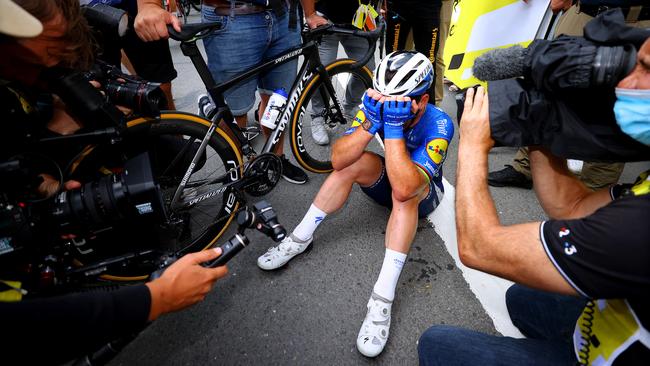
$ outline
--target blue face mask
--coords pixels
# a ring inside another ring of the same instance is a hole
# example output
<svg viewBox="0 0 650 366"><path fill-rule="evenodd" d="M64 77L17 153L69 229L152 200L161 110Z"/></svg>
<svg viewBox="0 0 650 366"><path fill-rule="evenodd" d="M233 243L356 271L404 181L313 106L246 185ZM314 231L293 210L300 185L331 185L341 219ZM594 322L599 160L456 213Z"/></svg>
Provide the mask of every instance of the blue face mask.
<svg viewBox="0 0 650 366"><path fill-rule="evenodd" d="M650 90L628 89L616 88L616 92L617 100L614 106L614 111L617 123L623 132L638 141L646 145L650 145Z"/></svg>

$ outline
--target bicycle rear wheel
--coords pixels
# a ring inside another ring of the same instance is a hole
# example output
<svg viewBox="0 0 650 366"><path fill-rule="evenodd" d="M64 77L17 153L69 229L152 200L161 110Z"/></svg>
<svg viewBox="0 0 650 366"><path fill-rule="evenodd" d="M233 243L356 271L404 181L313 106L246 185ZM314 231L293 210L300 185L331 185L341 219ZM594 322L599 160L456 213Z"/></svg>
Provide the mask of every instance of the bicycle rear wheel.
<svg viewBox="0 0 650 366"><path fill-rule="evenodd" d="M152 228L136 228L144 233L133 233L137 239L129 238L128 249L152 249L164 252L180 251L184 253L199 251L213 245L224 233L235 216L240 204L233 192L227 191L202 200L191 207L173 209L170 204L174 194L208 130L211 122L195 115L174 111L162 112L160 119L138 118L128 122L122 143L110 146L97 146L91 149L72 165L74 173L88 176L88 171L106 170L107 156L116 160L116 164L144 152L149 153L156 182L159 184L167 212L175 224ZM218 190L225 185L241 178L243 161L238 147L224 131L216 129L210 139L205 151L188 180L182 196L187 199ZM135 264L102 276L102 279L118 281L136 281L146 279L154 263L133 263ZM124 245L108 246L96 245L90 253L79 255L79 263L89 263L124 252ZM218 177L224 178L216 182L210 182Z"/></svg>
<svg viewBox="0 0 650 366"><path fill-rule="evenodd" d="M372 73L366 66L354 69L350 66L357 61L350 59L340 59L326 66L329 75L334 89L335 96L331 96L323 80L318 73L311 77L298 103L291 119L291 144L293 153L300 165L307 170L317 173L328 173L333 170L331 162L331 148L336 139L341 137L358 111L358 107L362 95L368 88L372 87ZM337 100L345 121L337 120L336 105L333 98ZM323 136L326 136L327 143L323 143Z"/></svg>

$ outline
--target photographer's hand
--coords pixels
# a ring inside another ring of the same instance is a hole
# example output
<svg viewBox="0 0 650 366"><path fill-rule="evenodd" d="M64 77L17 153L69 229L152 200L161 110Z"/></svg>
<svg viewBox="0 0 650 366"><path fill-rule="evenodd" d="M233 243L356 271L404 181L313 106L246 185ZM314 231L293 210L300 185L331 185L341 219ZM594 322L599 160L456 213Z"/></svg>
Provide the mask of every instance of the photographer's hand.
<svg viewBox="0 0 650 366"><path fill-rule="evenodd" d="M151 293L151 308L148 320L153 320L162 314L183 309L203 300L205 296L212 288L215 281L225 276L228 271L226 266L214 268L204 268L200 264L216 258L221 254L221 247L185 255L169 267L160 278L146 284Z"/></svg>
<svg viewBox="0 0 650 366"><path fill-rule="evenodd" d="M55 195L59 191L60 185L58 180L48 174L40 174L39 176L44 180L39 186L37 190L42 196L46 197L50 197ZM81 183L75 180L65 181L63 189L66 190L72 190L81 188Z"/></svg>
<svg viewBox="0 0 650 366"><path fill-rule="evenodd" d="M177 32L181 32L181 22L177 17L161 7L160 1L152 0L138 0L138 13L134 22L134 27L138 37L147 42L161 39L165 39L169 37L166 25L171 24Z"/></svg>
<svg viewBox="0 0 650 366"><path fill-rule="evenodd" d="M478 87L475 93L473 88L468 89L466 96L463 113L460 123L460 144L459 149L466 148L473 150L477 149L481 152L487 154L494 145L494 141L491 137L489 119L489 102L488 97L483 87Z"/></svg>

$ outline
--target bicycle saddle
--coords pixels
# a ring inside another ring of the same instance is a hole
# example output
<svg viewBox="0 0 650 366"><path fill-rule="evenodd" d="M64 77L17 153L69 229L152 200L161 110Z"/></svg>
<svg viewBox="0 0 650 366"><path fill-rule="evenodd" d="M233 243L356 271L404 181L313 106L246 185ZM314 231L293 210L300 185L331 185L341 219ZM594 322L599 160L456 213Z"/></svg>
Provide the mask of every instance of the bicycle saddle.
<svg viewBox="0 0 650 366"><path fill-rule="evenodd" d="M175 40L184 42L190 40L194 38L202 38L208 35L214 31L219 29L223 26L221 22L205 22L203 23L184 24L182 27L181 32L176 32L172 26L168 25L167 27L170 37Z"/></svg>

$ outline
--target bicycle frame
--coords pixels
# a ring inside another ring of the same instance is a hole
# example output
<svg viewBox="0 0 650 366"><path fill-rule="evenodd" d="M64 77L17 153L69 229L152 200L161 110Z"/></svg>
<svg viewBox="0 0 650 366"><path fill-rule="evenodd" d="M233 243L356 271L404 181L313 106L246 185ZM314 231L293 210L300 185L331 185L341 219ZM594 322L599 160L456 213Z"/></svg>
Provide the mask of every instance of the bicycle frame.
<svg viewBox="0 0 650 366"><path fill-rule="evenodd" d="M213 197L226 191L223 187L215 191L206 193L194 199L187 203L180 203L181 194L209 140L221 119L225 120L227 126L240 142L242 151L248 158L257 155L237 124L223 96L224 91L245 80L258 74L269 70L303 55L305 59L290 90L288 98L276 121L276 126L268 137L262 150L262 154L272 152L279 141L306 87L305 83L316 73L322 78L325 88L318 91L324 100L332 99L334 105L335 119L342 123L346 123L342 113L342 109L328 73L319 56L317 41L332 25L303 33L304 43L285 52L235 77L220 84L216 83L196 44L197 40L204 37L210 33L197 33L191 39L182 41L180 47L184 55L190 58L216 107L207 117L212 121L211 125L173 197L171 205L174 208ZM364 38L368 41L369 49L362 61L357 61L352 67L362 67L373 54L376 39L382 31L384 24L382 20L377 30L370 32L362 32L357 30L340 28L334 29L332 33L338 33L359 36ZM230 169L229 174L238 174L235 166L234 169ZM240 178L233 176L230 181L234 183ZM168 27L170 34L176 33L172 28Z"/></svg>
<svg viewBox="0 0 650 366"><path fill-rule="evenodd" d="M276 126L266 141L261 153L272 152L279 141L295 109L297 103L305 88L305 83L317 72L325 81L326 88L335 103L337 116L339 120L343 121L340 105L325 66L321 63L316 42L311 40L253 68L235 77L220 84L216 83L196 45L196 38L187 42L181 42L181 49L184 55L190 58L215 105L214 115L208 116L212 122L210 127L172 199L172 208L189 207L204 200L224 193L231 184L201 195L188 202L181 202L180 197L183 190L186 186L194 168L220 120L224 119L241 144L243 152L249 157L256 154L238 126L226 103L223 92L247 79L304 55L305 59L291 88L287 102L283 107L276 121ZM237 174L236 167L231 171ZM232 183L237 180L235 176Z"/></svg>
<svg viewBox="0 0 650 366"><path fill-rule="evenodd" d="M218 123L222 118L227 122L239 140L245 153L247 153L245 147L248 143L241 131L236 125L233 117L229 111L223 96L224 92L243 81L264 72L304 55L305 61L302 65L292 86L286 103L278 117L276 127L268 138L261 153L271 152L280 139L281 135L285 128L305 87L305 83L316 72L326 81L325 85L330 96L334 96L333 100L340 114L340 104L336 97L330 78L320 60L317 43L312 39L302 45L293 48L276 57L240 74L235 77L220 84L216 83L196 45L196 40L181 43L181 49L184 55L190 58L215 105L216 114L210 118L214 123ZM342 118L342 114L336 117Z"/></svg>

